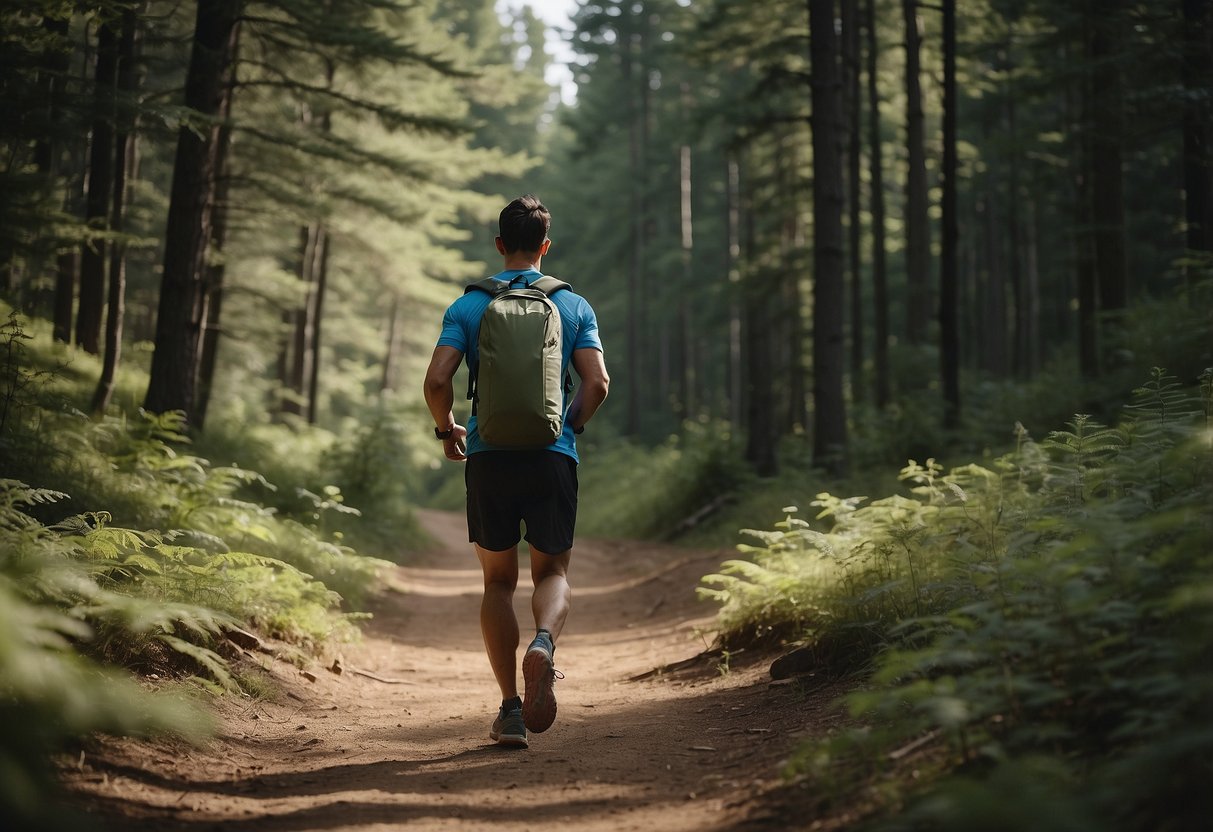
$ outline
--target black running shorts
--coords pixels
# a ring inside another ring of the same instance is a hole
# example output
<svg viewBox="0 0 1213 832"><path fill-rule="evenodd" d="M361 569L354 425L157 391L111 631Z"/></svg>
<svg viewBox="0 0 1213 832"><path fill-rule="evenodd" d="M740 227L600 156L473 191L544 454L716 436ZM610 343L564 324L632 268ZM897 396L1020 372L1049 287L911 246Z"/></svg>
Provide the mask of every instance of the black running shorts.
<svg viewBox="0 0 1213 832"><path fill-rule="evenodd" d="M537 450L497 450L474 453L468 457L465 468L469 540L490 551L504 551L513 548L521 540L520 525L525 523L525 539L532 548L547 554L561 554L572 548L576 516L578 486L576 461L564 453L541 449Z"/></svg>

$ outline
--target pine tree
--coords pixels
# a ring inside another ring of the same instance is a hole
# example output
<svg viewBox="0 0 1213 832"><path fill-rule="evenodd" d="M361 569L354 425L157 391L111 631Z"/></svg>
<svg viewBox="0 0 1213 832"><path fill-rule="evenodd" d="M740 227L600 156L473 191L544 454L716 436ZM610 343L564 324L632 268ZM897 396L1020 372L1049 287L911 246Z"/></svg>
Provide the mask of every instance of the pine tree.
<svg viewBox="0 0 1213 832"><path fill-rule="evenodd" d="M166 233L166 245L154 350L144 408L154 413L180 409L189 419L195 416L198 351L204 314L202 279L205 273L207 250L212 234L221 132L217 119L230 88L225 82L235 57L236 39L245 5L243 0L217 0L198 4L189 69L186 81L185 106L197 114L200 124L182 126L178 139Z"/></svg>
<svg viewBox="0 0 1213 832"><path fill-rule="evenodd" d="M847 429L843 389L845 354L843 331L844 283L842 218L843 194L839 151L842 128L840 113L839 53L834 26L834 0L809 0L812 73L812 106L814 257L813 348L815 421L814 440L814 462L838 476L846 470Z"/></svg>

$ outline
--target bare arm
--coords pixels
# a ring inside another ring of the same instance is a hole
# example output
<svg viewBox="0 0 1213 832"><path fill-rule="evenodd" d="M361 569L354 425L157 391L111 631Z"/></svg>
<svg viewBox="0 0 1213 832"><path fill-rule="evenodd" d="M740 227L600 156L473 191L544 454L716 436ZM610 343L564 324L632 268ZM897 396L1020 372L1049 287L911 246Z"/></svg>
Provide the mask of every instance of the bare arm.
<svg viewBox="0 0 1213 832"><path fill-rule="evenodd" d="M602 351L594 348L582 348L574 351L572 358L573 365L581 381L578 391L569 409L567 421L575 429L580 429L591 419L608 394L610 380L606 369Z"/></svg>
<svg viewBox="0 0 1213 832"><path fill-rule="evenodd" d="M453 377L463 357L463 352L449 346L436 346L424 379L424 397L435 423L439 430L453 429L452 436L444 441L444 452L448 459L455 461L465 460L465 439L467 432L466 428L457 424L451 410L454 399Z"/></svg>

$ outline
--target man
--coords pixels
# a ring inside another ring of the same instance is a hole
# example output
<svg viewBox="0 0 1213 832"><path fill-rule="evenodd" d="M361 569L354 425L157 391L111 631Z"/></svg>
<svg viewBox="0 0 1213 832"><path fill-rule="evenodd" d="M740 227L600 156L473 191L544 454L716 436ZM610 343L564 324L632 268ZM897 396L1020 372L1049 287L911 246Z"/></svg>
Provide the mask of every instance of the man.
<svg viewBox="0 0 1213 832"><path fill-rule="evenodd" d="M479 619L488 657L503 699L489 737L502 745L527 747L527 731L543 732L556 716L554 651L570 607L571 593L567 579L576 516L578 459L575 440L607 396L609 382L594 312L586 300L569 289L560 289L549 296L560 315L562 330L562 375L571 363L580 379L579 391L567 408L558 440L546 448L519 450L494 448L479 437L474 414L466 427L456 424L451 408L454 400L453 376L465 356L470 370L477 367L480 321L492 298L486 291L469 291L448 307L424 384L425 398L448 460L465 462L469 536L482 567L484 586ZM528 284L542 276L541 259L550 250L550 213L529 193L513 201L501 211L496 247L504 262L496 278ZM513 594L517 584L520 524L525 524L533 586L532 605L536 634L523 657L524 698L518 697L516 663L520 629L513 610Z"/></svg>

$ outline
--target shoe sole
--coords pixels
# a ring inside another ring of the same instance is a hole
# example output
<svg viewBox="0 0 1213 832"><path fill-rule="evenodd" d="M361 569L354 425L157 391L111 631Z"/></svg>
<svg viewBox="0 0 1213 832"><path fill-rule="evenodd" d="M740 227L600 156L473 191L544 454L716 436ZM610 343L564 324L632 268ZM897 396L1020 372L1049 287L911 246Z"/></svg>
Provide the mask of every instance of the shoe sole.
<svg viewBox="0 0 1213 832"><path fill-rule="evenodd" d="M509 747L528 748L529 742L526 736L514 734L502 734L495 736L490 731L490 739L494 740L498 745Z"/></svg>
<svg viewBox="0 0 1213 832"><path fill-rule="evenodd" d="M553 664L548 654L542 650L529 650L524 657L523 665L524 687L524 701L522 709L524 724L529 731L540 733L548 729L554 721L558 709L553 689L554 675Z"/></svg>

